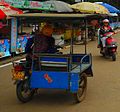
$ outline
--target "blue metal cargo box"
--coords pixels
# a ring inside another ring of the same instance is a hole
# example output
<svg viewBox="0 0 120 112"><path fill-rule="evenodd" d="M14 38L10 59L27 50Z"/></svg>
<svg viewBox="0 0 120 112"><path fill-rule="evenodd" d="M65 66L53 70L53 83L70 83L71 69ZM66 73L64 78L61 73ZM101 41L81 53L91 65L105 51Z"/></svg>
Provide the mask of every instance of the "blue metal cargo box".
<svg viewBox="0 0 120 112"><path fill-rule="evenodd" d="M63 73L59 72L49 72L45 71L47 72L43 71L39 72L40 71L34 71L32 74L31 78L31 82L30 85L31 83L31 88L45 88L43 89L48 88L49 88L53 89L51 88L58 89L68 89L69 87L69 83L71 83L67 80L69 80L69 73L67 72L61 72Z"/></svg>

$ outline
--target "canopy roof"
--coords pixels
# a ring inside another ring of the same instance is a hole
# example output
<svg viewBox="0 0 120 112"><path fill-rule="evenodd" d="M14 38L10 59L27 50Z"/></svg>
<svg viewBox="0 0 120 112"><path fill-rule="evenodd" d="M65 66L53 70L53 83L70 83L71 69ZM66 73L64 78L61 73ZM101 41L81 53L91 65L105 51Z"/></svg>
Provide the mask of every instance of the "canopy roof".
<svg viewBox="0 0 120 112"><path fill-rule="evenodd" d="M73 22L77 22L81 21L81 18L83 20L92 18L96 18L100 17L96 14L65 14L51 13L45 13L47 14L43 13L28 13L24 14L17 14L10 16L13 17L26 19L28 22L32 23L47 22L61 22L59 21L63 22L67 23L65 22L69 23Z"/></svg>
<svg viewBox="0 0 120 112"><path fill-rule="evenodd" d="M60 21L64 20L71 21L72 19L72 21L81 19L92 18L98 18L102 15L96 14L71 14L73 13L69 14L65 14L51 13L45 13L47 14L43 13L27 13L25 14L19 14L11 15L11 17L22 18L28 18L30 19L28 20L33 19L33 21L37 19L37 20L44 21L48 21L48 20L53 21L62 20Z"/></svg>
<svg viewBox="0 0 120 112"><path fill-rule="evenodd" d="M26 13L24 14L20 14L22 15L16 14L10 16L13 17L37 17L44 18L42 17L47 18L52 18L56 17L57 19L57 17L62 18L75 18L73 17L77 18L81 18L82 16L82 18L90 16L94 16L97 14L65 14L51 13L45 13L47 14L43 13Z"/></svg>

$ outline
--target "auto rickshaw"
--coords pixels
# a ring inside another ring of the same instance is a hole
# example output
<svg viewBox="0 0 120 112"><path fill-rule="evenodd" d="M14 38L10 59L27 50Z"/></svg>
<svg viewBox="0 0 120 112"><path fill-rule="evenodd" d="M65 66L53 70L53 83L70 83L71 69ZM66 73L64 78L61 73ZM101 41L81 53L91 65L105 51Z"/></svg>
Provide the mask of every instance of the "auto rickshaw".
<svg viewBox="0 0 120 112"><path fill-rule="evenodd" d="M87 18L93 17L97 15L91 14L52 14L46 13L48 14L34 13L27 13L29 14L13 15L12 14L13 19L25 18L30 22L49 22L52 24L60 22L60 23L65 24L67 23L72 25L71 26L72 30L72 34L70 44L70 52L69 54L65 54L59 53L61 54L54 53L56 54L34 52L36 51L34 49L32 54L36 56L37 56L37 62L36 64L35 57L33 56L32 61L32 65L31 69L27 67L26 66L26 61L14 62L12 72L13 80L15 80L17 98L22 102L27 102L31 100L35 93L38 89L56 89L68 91L71 93L77 103L82 102L85 97L86 92L87 88L87 77L91 77L93 76L92 67L92 55L87 53L87 48L85 43L85 52L83 53L74 54L74 46L73 48L74 40L74 28L76 28L76 24L80 24L78 23L82 20L84 20L86 31L86 39L87 37Z"/></svg>

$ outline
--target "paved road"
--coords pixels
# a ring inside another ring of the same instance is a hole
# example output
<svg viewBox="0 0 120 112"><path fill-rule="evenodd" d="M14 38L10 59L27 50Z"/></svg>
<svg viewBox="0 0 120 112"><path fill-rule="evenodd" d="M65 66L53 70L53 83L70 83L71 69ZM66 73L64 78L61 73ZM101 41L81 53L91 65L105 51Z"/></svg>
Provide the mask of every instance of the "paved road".
<svg viewBox="0 0 120 112"><path fill-rule="evenodd" d="M104 59L101 55L100 57L99 51L96 47L96 42L89 42L88 47L88 51L92 53L93 55L93 67L94 77L92 78L88 78L88 88L86 98L82 103L78 104L74 104L72 99L70 95L63 92L55 91L47 91L49 90L44 91L40 91L39 95L35 96L32 101L31 101L27 103L23 104L18 101L16 97L15 88L11 79L11 70L12 66L11 65L5 66L7 67L0 68L0 112L49 112L98 112L120 112L120 50L118 51L117 60L116 62L113 62L109 59ZM84 46L78 45L80 46L75 46L75 52L83 51ZM120 44L120 40L118 37L118 41ZM115 36L119 36L120 38L120 34L119 34Z"/></svg>

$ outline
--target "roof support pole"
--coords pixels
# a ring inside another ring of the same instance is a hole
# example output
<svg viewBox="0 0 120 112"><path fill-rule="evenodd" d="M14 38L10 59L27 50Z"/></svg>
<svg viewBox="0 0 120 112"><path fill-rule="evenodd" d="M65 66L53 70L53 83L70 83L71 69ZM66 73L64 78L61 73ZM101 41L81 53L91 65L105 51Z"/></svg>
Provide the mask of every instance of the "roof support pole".
<svg viewBox="0 0 120 112"><path fill-rule="evenodd" d="M85 54L87 54L87 45L88 33L87 20L86 18L85 21Z"/></svg>

